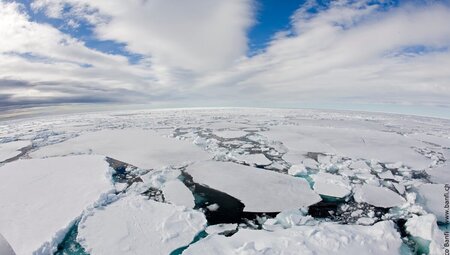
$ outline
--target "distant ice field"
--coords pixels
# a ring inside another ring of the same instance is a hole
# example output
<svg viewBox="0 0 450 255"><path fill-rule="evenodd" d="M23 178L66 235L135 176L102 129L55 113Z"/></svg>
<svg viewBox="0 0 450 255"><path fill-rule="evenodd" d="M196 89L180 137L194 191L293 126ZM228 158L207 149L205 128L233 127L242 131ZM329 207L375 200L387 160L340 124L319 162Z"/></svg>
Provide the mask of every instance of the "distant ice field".
<svg viewBox="0 0 450 255"><path fill-rule="evenodd" d="M298 254L299 249L308 254L442 254L444 250L444 230L449 228L445 208L450 190L450 120L402 115L337 111L233 108L138 110L62 115L0 121L0 254L33 255L180 254Z"/></svg>

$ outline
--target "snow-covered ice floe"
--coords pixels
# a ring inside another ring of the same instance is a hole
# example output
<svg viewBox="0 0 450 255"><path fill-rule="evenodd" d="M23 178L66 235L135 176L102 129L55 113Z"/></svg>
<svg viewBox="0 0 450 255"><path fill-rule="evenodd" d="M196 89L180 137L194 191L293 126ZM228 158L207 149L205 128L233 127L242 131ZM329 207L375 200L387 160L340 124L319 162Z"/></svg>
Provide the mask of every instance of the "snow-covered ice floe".
<svg viewBox="0 0 450 255"><path fill-rule="evenodd" d="M313 125L307 126L280 126L273 127L268 131L261 133L271 140L281 141L287 147L288 151L285 157L302 159L307 152L316 152L331 153L353 158L377 159L381 162L389 163L398 161L399 157L407 165L415 169L422 169L430 165L431 160L415 151L412 147L419 147L424 145L422 142L393 133L370 129L339 127L322 127Z"/></svg>
<svg viewBox="0 0 450 255"><path fill-rule="evenodd" d="M226 237L222 235L211 235L188 247L183 253L183 255L212 254L218 255L249 254L283 254L287 255L308 254L326 255L333 254L340 254L344 255L353 254L372 254L395 255L399 255L402 242L400 235L395 228L393 222L387 221L383 221L371 226L363 226L341 225L333 223L325 223L315 226L296 226L286 229L280 229L272 231L241 229L231 237Z"/></svg>
<svg viewBox="0 0 450 255"><path fill-rule="evenodd" d="M188 166L187 173L192 176L194 182L205 185L228 194L240 200L245 206L244 211L251 212L279 212L288 209L293 209L311 205L321 201L320 196L310 189L309 184L303 179L275 172L237 164L228 162L204 161Z"/></svg>
<svg viewBox="0 0 450 255"><path fill-rule="evenodd" d="M430 168L426 170L427 174L430 176L430 180L436 183L443 184L450 184L450 164L446 163L448 164L443 164L434 168Z"/></svg>
<svg viewBox="0 0 450 255"><path fill-rule="evenodd" d="M215 224L217 225L212 225L208 226L205 230L207 234L211 235L213 234L217 234L224 233L237 230L238 226L238 224Z"/></svg>
<svg viewBox="0 0 450 255"><path fill-rule="evenodd" d="M10 245L4 237L0 234L0 254L5 255L16 255L14 251Z"/></svg>
<svg viewBox="0 0 450 255"><path fill-rule="evenodd" d="M122 203L145 204L143 211L162 212L164 208L183 213L204 214L211 226L198 228L199 234L192 233L175 244L170 241L155 246L168 244L164 251L179 253L192 242L190 250L216 239L227 245L220 252L232 254L286 254L318 250L318 254L335 254L325 247L330 243L341 253L377 254L398 253L397 246L390 246L389 252L382 251L383 241L370 241L368 230L380 231L379 222L392 220L396 225L382 230L388 234L394 231L404 234L403 247L413 253L443 251L441 232L437 231L434 216L442 229L449 228L445 223L446 185L450 180L450 120L387 114L335 111L256 109L190 109L148 110L75 114L0 122L0 232L18 255L29 254L52 254L59 243L57 254L65 254L72 246L81 247L76 241L77 233L84 226L94 233L94 226L103 227L131 226L133 233L142 233L131 222L147 223L139 209L122 211L124 223L113 217ZM136 251L142 247L143 237L131 233L123 235L128 244L116 249L122 253ZM108 238L85 238L79 233L78 240L89 248L100 247ZM176 236L185 234L179 229L162 232ZM76 168L88 158L92 158L83 169ZM129 201L143 195L147 200ZM116 170L111 173L106 162ZM211 237L197 241L208 233ZM316 248L320 236L323 244ZM146 232L146 240L154 236ZM359 248L357 240L366 245ZM187 218L181 225L191 223ZM121 210L132 206L124 205Z"/></svg>
<svg viewBox="0 0 450 255"><path fill-rule="evenodd" d="M220 131L214 131L214 134L222 138L229 139L237 138L242 137L248 134L247 132L240 130L224 130Z"/></svg>
<svg viewBox="0 0 450 255"><path fill-rule="evenodd" d="M165 198L165 201L171 203L175 205L182 205L187 207L188 208L194 208L195 204L194 199L194 197L191 191L180 180L176 179L163 183L162 189L161 189Z"/></svg>
<svg viewBox="0 0 450 255"><path fill-rule="evenodd" d="M450 186L442 184L421 184L417 189L418 195L417 199L417 203L423 206L425 210L426 210L430 213L434 214L439 222L445 223L447 221L445 214L446 206L445 208L446 203L446 199L444 195L450 190Z"/></svg>
<svg viewBox="0 0 450 255"><path fill-rule="evenodd" d="M90 255L110 255L139 254L166 255L181 247L189 245L196 235L206 227L206 219L202 213L194 210L146 199L141 196L127 196L103 208L95 209L91 214L83 218L79 226L78 241L86 250Z"/></svg>
<svg viewBox="0 0 450 255"><path fill-rule="evenodd" d="M351 192L352 188L350 184L349 180L345 179L341 176L321 172L310 176L314 182L313 190L319 194L332 197L341 198L348 196Z"/></svg>
<svg viewBox="0 0 450 255"><path fill-rule="evenodd" d="M365 184L364 185L356 187L354 197L357 202L364 202L374 206L379 207L388 208L403 205L406 201L404 198L393 191L384 187L379 187L371 185Z"/></svg>
<svg viewBox="0 0 450 255"><path fill-rule="evenodd" d="M262 154L243 154L245 155L240 155L236 156L236 157L238 161L242 161L250 165L268 165L272 163L269 159L268 159Z"/></svg>
<svg viewBox="0 0 450 255"><path fill-rule="evenodd" d="M138 129L119 129L117 130L105 130L94 132L84 133L79 136L60 143L43 147L31 154L31 156L37 158L66 155L75 154L90 154L90 153L102 155L145 169L156 169L170 165L177 165L198 160L205 160L210 158L209 154L190 142L162 136L154 131Z"/></svg>
<svg viewBox="0 0 450 255"><path fill-rule="evenodd" d="M83 155L82 156L59 157L44 159L37 159L21 160L6 164L0 168L0 229L2 234L11 245L17 255L44 254L53 254L58 244L64 237L70 227L85 209L106 198L113 188L108 164L102 156Z"/></svg>
<svg viewBox="0 0 450 255"><path fill-rule="evenodd" d="M444 246L444 234L438 227L436 217L432 214L426 214L428 215L418 216L414 215L412 218L408 219L405 225L406 226L406 230L415 240L417 244L419 253L424 253L428 251L428 255L440 255L443 251L442 247Z"/></svg>
<svg viewBox="0 0 450 255"><path fill-rule="evenodd" d="M12 142L4 143L0 143L0 162L2 162L15 157L21 154L20 148L21 149L31 145L31 141L14 141Z"/></svg>

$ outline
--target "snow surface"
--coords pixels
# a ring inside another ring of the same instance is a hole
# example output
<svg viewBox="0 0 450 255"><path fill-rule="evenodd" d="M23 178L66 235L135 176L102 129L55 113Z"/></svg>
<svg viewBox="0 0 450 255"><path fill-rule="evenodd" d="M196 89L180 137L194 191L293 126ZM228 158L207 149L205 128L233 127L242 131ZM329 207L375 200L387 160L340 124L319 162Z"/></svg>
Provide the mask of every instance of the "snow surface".
<svg viewBox="0 0 450 255"><path fill-rule="evenodd" d="M388 208L403 205L406 201L405 199L393 191L384 187L379 187L367 184L363 184L362 186L355 187L354 195L355 201L360 202L364 202L374 206L379 207Z"/></svg>
<svg viewBox="0 0 450 255"><path fill-rule="evenodd" d="M311 176L314 182L313 189L319 194L338 198L342 198L348 196L351 192L352 188L348 179L344 179L342 176L326 173L320 172Z"/></svg>
<svg viewBox="0 0 450 255"><path fill-rule="evenodd" d="M148 173L141 176L141 178L145 184L151 187L158 189L162 189L165 183L175 180L179 180L178 179L181 174L181 171L176 169L167 168L163 168L165 169L151 171Z"/></svg>
<svg viewBox="0 0 450 255"><path fill-rule="evenodd" d="M126 182L115 183L116 190L121 192L116 198L144 193L151 199L162 201L163 187L170 203L181 204L187 201L175 193L188 191L183 187L170 188L172 181L177 182L182 170L191 162L213 159L219 161L233 161L232 166L257 163L262 173L272 171L301 181L305 178L313 183L312 175L319 173L328 173L350 181L357 201L342 204L325 217L325 221L365 225L384 220L410 219L430 212L438 216L442 213L439 208L446 202L432 199L443 200L444 191L441 187L425 188L420 185L431 182L427 185L445 184L449 182L450 134L450 120L386 114L320 110L256 109L243 108L233 109L215 109L179 109L126 111L48 116L29 119L5 121L0 123L0 144L4 145L13 141L30 141L34 147L24 152L23 159L78 154L97 154L110 157L138 167L127 167ZM245 186L246 190L237 190L235 197L246 196L261 204L270 204L292 198L291 192L270 183L262 185L261 177L241 173L223 179L225 186ZM312 226L320 222L308 214L307 208L296 208L281 211L274 219L267 216L241 222L238 229L260 227L273 231L305 225ZM90 213L78 212L71 221L57 228L63 231L53 233L57 240L63 237L69 225L79 216L84 217ZM360 204L370 200L374 205L385 204L394 200L396 206L387 212L374 209L372 205ZM377 186L381 191L363 193L363 185ZM25 194L27 185L15 182L15 189ZM260 198L250 194L254 188L265 190ZM213 200L204 210L221 210ZM246 185L231 183L243 175ZM290 167L297 164L303 164L307 170ZM248 154L254 155L242 160L237 157ZM12 150L15 156L22 152L16 148ZM353 238L350 232L342 238ZM294 173L302 178L288 176ZM51 213L42 218L47 221ZM8 236L0 229L11 244ZM62 183L69 182L63 177ZM32 201L38 203L40 197ZM293 240L284 239L287 243Z"/></svg>
<svg viewBox="0 0 450 255"><path fill-rule="evenodd" d="M31 145L31 141L15 141L11 142L5 143L0 143L0 162L2 162L17 156L21 153L20 149L21 149L30 145Z"/></svg>
<svg viewBox="0 0 450 255"><path fill-rule="evenodd" d="M338 255L359 254L373 254L396 255L400 254L401 239L392 222L386 221L377 223L372 226L339 225L334 223L324 223L317 226L296 226L286 229L279 229L272 231L241 229L231 237L227 237L220 235L211 235L189 246L183 253L183 255L213 254L217 255L249 254L282 254L286 255L309 254L325 255L332 254Z"/></svg>
<svg viewBox="0 0 450 255"><path fill-rule="evenodd" d="M304 159L301 164L303 164L306 168L313 169L317 169L318 165L317 161L313 160L314 159L306 158L308 159Z"/></svg>
<svg viewBox="0 0 450 255"><path fill-rule="evenodd" d="M273 162L268 159L262 154L243 154L245 155L240 155L236 156L236 157L238 161L242 161L250 165L268 165L272 163Z"/></svg>
<svg viewBox="0 0 450 255"><path fill-rule="evenodd" d="M172 138L164 137L154 131L138 129L122 129L118 130L104 130L96 132L85 133L75 138L56 144L43 147L31 154L32 157L37 158L75 154L86 154L91 153L103 155L144 169L157 169L171 165L178 165L198 160L205 160L210 158L209 154L188 141L183 141Z"/></svg>
<svg viewBox="0 0 450 255"><path fill-rule="evenodd" d="M53 254L57 245L77 218L81 215L84 210L105 197L113 188L111 181L109 166L102 156L82 155L84 156L57 157L46 159L37 159L21 160L6 164L0 168L0 228L3 234L18 255L41 254Z"/></svg>
<svg viewBox="0 0 450 255"><path fill-rule="evenodd" d="M444 242L445 238L442 232L438 227L436 217L432 214L426 214L428 215L418 216L414 215L412 218L408 219L405 225L406 231L414 237L419 238L430 241L429 248L429 255L438 255L442 254L444 246Z"/></svg>
<svg viewBox="0 0 450 255"><path fill-rule="evenodd" d="M450 164L446 163L434 168L427 169L426 171L430 176L430 180L434 182L434 183L445 184L450 184Z"/></svg>
<svg viewBox="0 0 450 255"><path fill-rule="evenodd" d="M77 239L90 255L114 255L137 254L167 255L176 249L185 246L189 244L199 232L203 230L206 225L206 220L204 215L200 212L174 205L148 200L140 196L127 196L105 207L94 210L92 215L85 217L80 224Z"/></svg>
<svg viewBox="0 0 450 255"><path fill-rule="evenodd" d="M298 178L283 174L228 162L208 161L204 161L188 166L187 171L193 178L194 182L206 185L212 188L226 193L240 200L245 206L244 211L251 212L279 212L288 209L293 209L311 205L321 201L320 196L310 189L308 184L304 179Z"/></svg>
<svg viewBox="0 0 450 255"><path fill-rule="evenodd" d="M273 230L281 228L290 228L294 226L304 225L308 225L312 226L317 225L317 221L312 217L306 214L308 212L307 208L300 208L302 209L290 210L286 210L281 212L277 214L275 218L266 220L264 223L263 228L267 230Z"/></svg>
<svg viewBox="0 0 450 255"><path fill-rule="evenodd" d="M445 209L444 205L446 204L444 194L447 193L450 187L446 189L446 186L443 184L423 184L417 187L418 197L416 202L424 207L424 209L430 213L434 214L439 222L446 222L445 217Z"/></svg>
<svg viewBox="0 0 450 255"><path fill-rule="evenodd" d="M223 232L233 231L237 229L238 225L234 223L235 224L220 224L212 225L208 226L205 230L209 235L216 234L225 233Z"/></svg>
<svg viewBox="0 0 450 255"><path fill-rule="evenodd" d="M220 137L227 139L237 138L242 137L248 134L247 132L240 130L224 130L220 131L214 131L214 134Z"/></svg>
<svg viewBox="0 0 450 255"><path fill-rule="evenodd" d="M291 157L295 156L300 158L308 152L316 152L331 153L352 158L376 159L381 162L388 163L396 162L400 158L407 165L415 169L423 169L429 166L432 161L411 148L424 146L423 142L394 133L380 131L371 129L353 128L309 126L287 126L281 125L273 127L269 131L261 132L271 140L280 141L286 146Z"/></svg>
<svg viewBox="0 0 450 255"><path fill-rule="evenodd" d="M378 178L384 179L388 179L395 180L395 178L391 171L387 170L387 171L376 174L380 177Z"/></svg>
<svg viewBox="0 0 450 255"><path fill-rule="evenodd" d="M0 254L3 255L16 255L12 248L5 238L0 234Z"/></svg>
<svg viewBox="0 0 450 255"><path fill-rule="evenodd" d="M288 174L294 176L300 176L305 175L307 174L307 170L305 166L301 163L297 164L295 164L291 166L288 170Z"/></svg>
<svg viewBox="0 0 450 255"><path fill-rule="evenodd" d="M173 180L171 180L167 182L165 182L161 189L163 193L166 202L168 202L175 205L185 206L188 208L194 208L195 204L194 199L194 197L191 191L186 186L184 183L177 179Z"/></svg>

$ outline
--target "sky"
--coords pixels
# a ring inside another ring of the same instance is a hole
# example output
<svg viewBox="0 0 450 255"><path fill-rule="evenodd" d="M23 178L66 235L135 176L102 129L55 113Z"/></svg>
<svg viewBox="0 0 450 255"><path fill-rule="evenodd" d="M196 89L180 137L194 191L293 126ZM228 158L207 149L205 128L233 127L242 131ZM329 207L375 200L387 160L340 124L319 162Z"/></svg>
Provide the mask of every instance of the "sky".
<svg viewBox="0 0 450 255"><path fill-rule="evenodd" d="M143 104L155 107L240 106L251 107L306 107L422 113L426 115L450 115L450 1L410 0L406 1L344 0L331 1L289 0L87 0L28 0L18 1L0 0L0 106L9 109L43 105L90 104Z"/></svg>

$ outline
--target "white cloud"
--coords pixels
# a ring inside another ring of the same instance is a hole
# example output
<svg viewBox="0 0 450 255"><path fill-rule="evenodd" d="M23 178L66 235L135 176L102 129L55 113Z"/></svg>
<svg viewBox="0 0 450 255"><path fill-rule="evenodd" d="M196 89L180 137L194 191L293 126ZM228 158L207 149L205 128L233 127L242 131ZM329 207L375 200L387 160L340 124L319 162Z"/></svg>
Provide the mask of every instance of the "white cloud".
<svg viewBox="0 0 450 255"><path fill-rule="evenodd" d="M263 53L244 60L227 72L214 74L205 79L205 86L215 82L219 86L231 85L233 89L254 92L256 97L275 102L301 102L328 101L410 103L436 103L447 104L450 93L450 55L449 51L450 41L450 27L443 24L450 24L450 8L438 5L423 7L406 6L386 12L379 12L375 6L360 7L360 1L353 5L337 4L315 15L304 15L304 9L298 10L292 20L293 31L289 33L281 33L272 40L269 47ZM413 46L425 46L432 52L405 54L404 49ZM447 49L442 51L432 49Z"/></svg>
<svg viewBox="0 0 450 255"><path fill-rule="evenodd" d="M253 22L252 13L252 2L248 0L207 0L185 0L181 1L173 0L124 1L120 0L99 1L79 0L56 1L40 0L33 2L36 9L47 7L46 10L54 10L65 3L76 7L71 14L92 22L95 26L94 31L97 37L102 40L112 40L125 43L130 51L151 56L154 64L160 64L195 72L202 72L221 69L230 65L238 58L246 53L247 47L246 31ZM96 10L94 15L92 10Z"/></svg>
<svg viewBox="0 0 450 255"><path fill-rule="evenodd" d="M11 102L25 99L36 100L40 99L49 101L56 100L61 101L65 98L89 96L97 96L90 94L110 90L129 90L132 94L136 92L144 92L143 96L158 95L160 83L156 82L157 76L146 64L130 65L126 57L118 55L106 54L86 47L83 42L66 34L47 24L42 24L30 21L21 4L10 2L0 2L0 39L0 80L10 80L25 81L29 86L20 86L14 89L0 86L0 95L9 95ZM144 93L150 89L152 93ZM2 101L1 105L8 104ZM127 95L123 95L124 100Z"/></svg>
<svg viewBox="0 0 450 255"><path fill-rule="evenodd" d="M92 23L94 35L100 40L110 40L125 44L128 51L142 55L143 59L138 64L130 64L125 56L104 53L86 47L82 39L73 38L50 25L32 22L18 4L1 1L0 22L0 79L25 81L33 87L0 88L0 100L4 94L19 101L29 97L58 98L91 94L105 99L137 101L164 101L176 99L187 105L194 105L205 100L211 105L258 105L262 102L269 106L294 105L300 102L381 103L436 105L450 106L450 25L450 7L438 4L417 5L409 4L383 11L378 5L370 5L362 1L333 1L328 8L321 7L317 13L308 12L308 8L318 8L314 1L309 1L291 16L291 29L276 33L265 50L253 56L247 56L247 31L254 22L253 4L252 0L146 0L117 0L99 1L77 0L34 0L31 7L36 11L43 11L48 16L65 20L68 27L75 27L84 22Z"/></svg>

